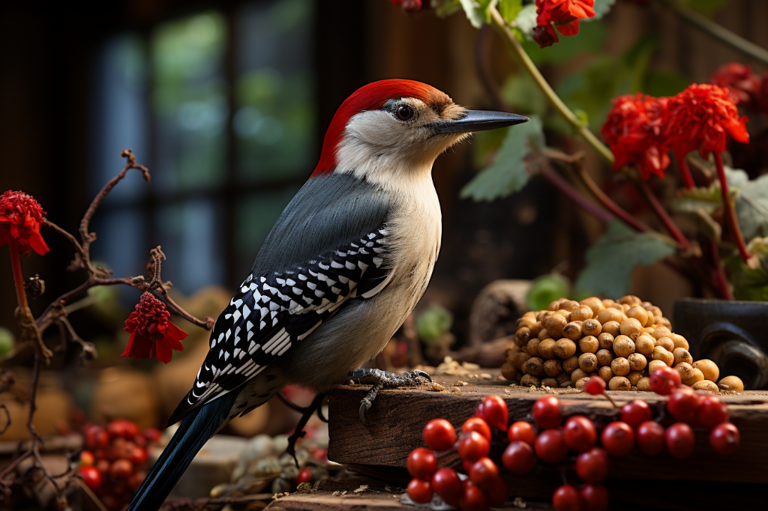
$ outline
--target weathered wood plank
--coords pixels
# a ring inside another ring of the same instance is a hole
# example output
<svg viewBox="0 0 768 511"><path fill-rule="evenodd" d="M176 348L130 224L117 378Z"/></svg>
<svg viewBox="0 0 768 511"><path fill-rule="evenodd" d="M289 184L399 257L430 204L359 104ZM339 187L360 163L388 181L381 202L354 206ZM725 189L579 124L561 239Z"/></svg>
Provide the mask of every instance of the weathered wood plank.
<svg viewBox="0 0 768 511"><path fill-rule="evenodd" d="M501 396L508 405L512 420L528 419L533 402L545 394L541 391L531 392L526 388L510 387L505 381L473 379L471 385L452 387L457 379L468 379L463 377L438 376L434 379L449 389L460 389L460 393L431 391L426 388L383 390L367 415L370 427L363 426L358 419L358 407L367 390L367 386L340 386L332 392L330 399L330 436L329 459L342 463L370 466L405 467L408 454L415 448L423 445L421 433L425 424L435 417L445 418L458 428L472 415L484 396L494 394ZM713 481L740 483L768 483L768 392L755 391L720 396L729 406L731 419L741 430L741 449L729 457L718 456L709 446L704 432L698 433L696 453L687 460L676 460L665 454L655 458L634 455L621 460L611 460L611 478L620 478ZM558 392L564 415L585 414L600 422L607 422L615 412L607 400L572 391ZM648 392L610 392L611 396L620 404L639 398L648 401L651 406L663 407L664 398ZM455 453L445 453L438 458L441 467L451 463L456 459ZM521 490L530 489L534 477L527 477L520 480ZM540 489L534 488L531 493L538 495Z"/></svg>

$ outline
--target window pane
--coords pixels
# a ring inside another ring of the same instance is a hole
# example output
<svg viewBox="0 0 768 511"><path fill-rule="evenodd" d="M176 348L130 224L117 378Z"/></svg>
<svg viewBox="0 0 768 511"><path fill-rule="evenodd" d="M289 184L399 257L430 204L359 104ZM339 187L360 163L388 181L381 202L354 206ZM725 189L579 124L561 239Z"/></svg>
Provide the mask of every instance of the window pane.
<svg viewBox="0 0 768 511"><path fill-rule="evenodd" d="M149 257L150 246L144 226L147 218L139 211L127 208L115 210L100 208L94 217L91 226L93 231L98 232L98 237L92 246L92 256L96 264L101 264L115 271L114 276L120 278L131 276L144 275Z"/></svg>
<svg viewBox="0 0 768 511"><path fill-rule="evenodd" d="M227 29L223 16L217 12L206 12L161 25L155 31L151 40L153 78L152 109L155 119L155 146L156 156L154 172L158 188L165 193L181 190L202 189L222 183L226 177L226 128L228 116L227 89L223 68Z"/></svg>
<svg viewBox="0 0 768 511"><path fill-rule="evenodd" d="M235 228L236 243L235 247L237 263L237 271L242 273L243 279L247 274L260 248L280 214L301 186L299 184L276 191L251 194L238 201L235 214L237 221Z"/></svg>
<svg viewBox="0 0 768 511"><path fill-rule="evenodd" d="M124 34L107 41L97 54L95 65L95 94L92 105L93 110L92 159L92 170L89 189L94 194L124 167L126 161L120 158L122 148L132 148L138 162L148 164L150 158L147 131L147 110L145 106L146 80L146 61L144 55L145 48L140 37L134 34ZM126 199L135 200L149 191L139 172L130 172L122 183L109 193L109 204L123 203Z"/></svg>
<svg viewBox="0 0 768 511"><path fill-rule="evenodd" d="M223 223L222 206L209 199L202 198L162 207L158 211L155 221L158 231L158 240L169 261L162 268L163 279L173 281L174 288L188 294L204 286L214 284L224 284L225 275L223 250L224 244L223 233L220 227Z"/></svg>
<svg viewBox="0 0 768 511"><path fill-rule="evenodd" d="M242 181L261 182L309 176L314 165L315 149L315 136L314 84L312 68L312 22L315 2L308 0L274 0L249 4L236 12L238 44L237 79L235 85L235 111L233 122L237 152L236 175Z"/></svg>

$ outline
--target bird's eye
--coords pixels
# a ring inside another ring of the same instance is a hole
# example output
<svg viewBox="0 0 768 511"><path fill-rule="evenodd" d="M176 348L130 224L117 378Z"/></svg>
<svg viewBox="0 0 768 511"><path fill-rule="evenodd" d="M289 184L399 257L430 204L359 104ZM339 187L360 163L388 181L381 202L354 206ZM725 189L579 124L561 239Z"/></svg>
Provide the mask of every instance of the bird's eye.
<svg viewBox="0 0 768 511"><path fill-rule="evenodd" d="M401 120L406 121L410 119L413 115L413 110L410 106L406 105L401 105L397 110L397 117Z"/></svg>

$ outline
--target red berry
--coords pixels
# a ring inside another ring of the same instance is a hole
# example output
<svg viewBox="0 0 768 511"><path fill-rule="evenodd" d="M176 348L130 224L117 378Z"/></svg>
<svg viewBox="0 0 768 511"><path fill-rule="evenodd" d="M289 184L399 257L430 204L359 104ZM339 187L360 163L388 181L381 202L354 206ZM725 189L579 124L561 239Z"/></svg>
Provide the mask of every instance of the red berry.
<svg viewBox="0 0 768 511"><path fill-rule="evenodd" d="M607 425L601 435L601 442L603 447L609 455L617 457L623 457L628 455L632 450L634 443L634 431L627 423L620 421L615 421Z"/></svg>
<svg viewBox="0 0 768 511"><path fill-rule="evenodd" d="M636 435L637 437L636 442L640 451L647 456L656 456L660 454L664 451L665 439L665 430L660 424L654 421L645 421L637 429Z"/></svg>
<svg viewBox="0 0 768 511"><path fill-rule="evenodd" d="M437 460L435 455L431 450L421 447L411 451L407 460L407 468L409 473L414 477L420 479L427 479L436 471L437 465Z"/></svg>
<svg viewBox="0 0 768 511"><path fill-rule="evenodd" d="M156 428L151 427L144 430L143 434L146 439L151 443L155 443L159 441L161 436L161 432Z"/></svg>
<svg viewBox="0 0 768 511"><path fill-rule="evenodd" d="M539 428L544 429L556 428L561 425L560 404L558 399L553 396L548 396L538 399L535 403L532 410L533 418L535 423Z"/></svg>
<svg viewBox="0 0 768 511"><path fill-rule="evenodd" d="M88 488L94 491L98 489L102 482L102 474L96 467L92 466L82 466L77 470L84 482Z"/></svg>
<svg viewBox="0 0 768 511"><path fill-rule="evenodd" d="M566 484L561 486L554 492L552 500L554 507L556 511L581 511L583 508L583 504L579 493L574 486Z"/></svg>
<svg viewBox="0 0 768 511"><path fill-rule="evenodd" d="M727 405L715 396L706 396L701 399L696 416L698 424L707 430L711 429L720 424L728 421L729 415Z"/></svg>
<svg viewBox="0 0 768 511"><path fill-rule="evenodd" d="M693 431L687 423L678 422L666 429L665 436L665 441L668 452L674 457L678 459L683 459L689 457L693 452L695 445L695 437Z"/></svg>
<svg viewBox="0 0 768 511"><path fill-rule="evenodd" d="M136 435L140 434L140 430L136 424L130 421L123 419L117 419L108 424L107 431L111 438L119 438L131 439Z"/></svg>
<svg viewBox="0 0 768 511"><path fill-rule="evenodd" d="M677 388L672 392L667 403L667 409L676 420L684 422L690 422L695 418L697 410L699 406L701 398L691 388L686 386Z"/></svg>
<svg viewBox="0 0 768 511"><path fill-rule="evenodd" d="M584 388L586 392L592 395L599 395L604 393L606 387L606 383L604 379L598 376L592 375L588 380Z"/></svg>
<svg viewBox="0 0 768 511"><path fill-rule="evenodd" d="M593 447L592 449L579 455L576 461L576 471L578 476L587 483L596 483L602 481L607 475L609 467L609 461L607 452L603 449L598 447Z"/></svg>
<svg viewBox="0 0 768 511"><path fill-rule="evenodd" d="M509 493L504 480L500 477L496 477L489 488L485 491L490 507L502 507L509 497Z"/></svg>
<svg viewBox="0 0 768 511"><path fill-rule="evenodd" d="M480 434L484 437L490 442L492 438L490 428L488 424L485 420L480 417L473 417L464 422L462 429L462 433L468 433L474 431Z"/></svg>
<svg viewBox="0 0 768 511"><path fill-rule="evenodd" d="M719 424L712 429L709 436L709 440L710 444L716 452L722 455L729 455L734 453L738 448L740 444L740 433L737 427L731 423L726 422Z"/></svg>
<svg viewBox="0 0 768 511"><path fill-rule="evenodd" d="M478 409L478 416L482 417L489 426L503 431L507 429L508 415L508 408L506 403L500 396L492 395L484 398Z"/></svg>
<svg viewBox="0 0 768 511"><path fill-rule="evenodd" d="M109 474L113 477L117 479L124 479L129 477L133 472L134 468L132 463L127 459L119 459L114 461L111 465L109 470Z"/></svg>
<svg viewBox="0 0 768 511"><path fill-rule="evenodd" d="M310 482L312 479L312 474L310 469L308 468L303 468L299 473L296 480L296 483L299 484L306 482Z"/></svg>
<svg viewBox="0 0 768 511"><path fill-rule="evenodd" d="M109 444L109 435L103 427L92 425L85 429L85 445L89 450L93 451L106 448Z"/></svg>
<svg viewBox="0 0 768 511"><path fill-rule="evenodd" d="M433 419L427 423L423 431L423 438L428 447L434 450L440 451L450 449L454 444L456 440L456 434L454 428L451 423L444 419Z"/></svg>
<svg viewBox="0 0 768 511"><path fill-rule="evenodd" d="M94 465L96 461L95 457L93 453L87 450L83 450L80 454L79 463L80 466L85 466Z"/></svg>
<svg viewBox="0 0 768 511"><path fill-rule="evenodd" d="M569 448L577 452L584 452L593 446L597 438L597 435L595 427L591 420L583 416L574 416L567 419L564 429L564 440Z"/></svg>
<svg viewBox="0 0 768 511"><path fill-rule="evenodd" d="M476 461L472 466L468 475L471 481L481 489L486 490L490 488L499 473L498 468L494 462L489 457L483 457Z"/></svg>
<svg viewBox="0 0 768 511"><path fill-rule="evenodd" d="M109 460L105 458L100 458L102 459L98 459L95 466L102 474L105 474L109 472L110 464Z"/></svg>
<svg viewBox="0 0 768 511"><path fill-rule="evenodd" d="M441 468L435 472L431 480L432 489L448 504L457 508L462 491L461 481L456 471L450 468Z"/></svg>
<svg viewBox="0 0 768 511"><path fill-rule="evenodd" d="M483 436L475 431L471 431L468 433L463 433L459 440L457 448L459 454L464 461L473 463L479 459L488 455L490 448L489 441Z"/></svg>
<svg viewBox="0 0 768 511"><path fill-rule="evenodd" d="M633 401L625 404L621 409L621 420L627 423L633 428L637 428L642 423L652 419L652 412L650 406L645 401L639 400L633 400Z"/></svg>
<svg viewBox="0 0 768 511"><path fill-rule="evenodd" d="M487 498L482 490L467 479L462 482L462 493L459 501L461 511L486 511L489 509L490 505Z"/></svg>
<svg viewBox="0 0 768 511"><path fill-rule="evenodd" d="M568 452L568 448L564 440L562 432L556 429L548 429L539 434L535 443L535 451L537 456L544 462L554 464L558 463L564 459Z"/></svg>
<svg viewBox="0 0 768 511"><path fill-rule="evenodd" d="M536 458L534 453L534 449L528 443L520 441L512 441L506 448L502 456L502 462L505 468L512 473L518 475L523 475L529 473L533 468L536 462Z"/></svg>
<svg viewBox="0 0 768 511"><path fill-rule="evenodd" d="M148 454L147 450L142 447L136 446L130 450L129 456L129 460L135 465L142 465L146 462L148 458Z"/></svg>
<svg viewBox="0 0 768 511"><path fill-rule="evenodd" d="M660 395L667 395L671 394L673 390L682 384L680 375L677 370L670 367L663 367L654 371L650 378L650 386L653 391Z"/></svg>
<svg viewBox="0 0 768 511"><path fill-rule="evenodd" d="M607 488L602 484L585 484L580 491L580 495L585 509L591 511L605 511L608 509L609 501L609 496Z"/></svg>
<svg viewBox="0 0 768 511"><path fill-rule="evenodd" d="M527 443L532 446L534 445L536 437L536 432L530 423L522 421L517 421L510 426L507 433L508 442L521 441Z"/></svg>
<svg viewBox="0 0 768 511"><path fill-rule="evenodd" d="M408 496L416 503L424 504L428 503L432 500L433 492L429 481L417 478L413 478L408 484L407 489Z"/></svg>

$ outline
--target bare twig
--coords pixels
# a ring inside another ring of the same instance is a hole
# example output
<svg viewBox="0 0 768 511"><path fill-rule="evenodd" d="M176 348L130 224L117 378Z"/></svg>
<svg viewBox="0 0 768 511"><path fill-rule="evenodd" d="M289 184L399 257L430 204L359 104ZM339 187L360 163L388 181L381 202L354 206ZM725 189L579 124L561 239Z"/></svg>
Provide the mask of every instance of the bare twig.
<svg viewBox="0 0 768 511"><path fill-rule="evenodd" d="M33 438L42 443L42 439L37 432L33 424L33 420L36 409L36 396L39 379L40 367L40 357L36 354L34 359L32 381L30 392L30 408L28 416L27 427Z"/></svg>
<svg viewBox="0 0 768 511"><path fill-rule="evenodd" d="M12 422L10 413L6 405L4 404L0 404L0 409L4 410L6 415L7 421L6 425L3 428L1 432L0 430L0 435L4 434L8 429L10 427L11 423Z"/></svg>

